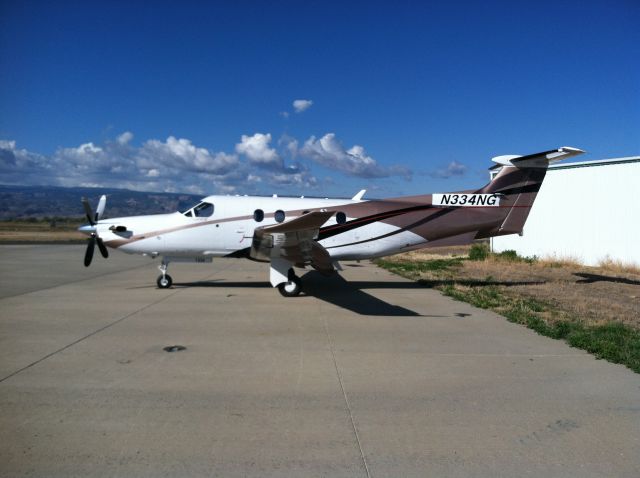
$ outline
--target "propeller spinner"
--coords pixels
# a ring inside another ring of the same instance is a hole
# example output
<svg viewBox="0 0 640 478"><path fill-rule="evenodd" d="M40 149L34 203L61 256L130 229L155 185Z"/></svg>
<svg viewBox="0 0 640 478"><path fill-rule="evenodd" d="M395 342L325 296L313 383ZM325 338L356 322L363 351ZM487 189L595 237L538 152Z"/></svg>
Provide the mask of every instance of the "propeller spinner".
<svg viewBox="0 0 640 478"><path fill-rule="evenodd" d="M106 196L102 195L100 199L95 213L93 212L91 207L87 198L82 198L82 202L89 225L80 226L79 231L89 235L88 243L84 259L84 264L87 268L91 264L95 247L96 243L97 244L101 254L104 258L108 258L108 251L102 240L98 234L97 225L99 220L103 215L106 204Z"/></svg>

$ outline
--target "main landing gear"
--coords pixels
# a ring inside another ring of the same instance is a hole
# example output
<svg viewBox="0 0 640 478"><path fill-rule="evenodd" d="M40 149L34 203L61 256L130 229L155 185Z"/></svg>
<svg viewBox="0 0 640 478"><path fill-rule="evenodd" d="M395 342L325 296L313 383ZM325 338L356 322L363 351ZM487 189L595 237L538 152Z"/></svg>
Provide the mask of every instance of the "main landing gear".
<svg viewBox="0 0 640 478"><path fill-rule="evenodd" d="M169 262L163 259L162 263L159 267L161 274L157 279L157 284L159 288L163 289L170 288L172 284L172 280L171 275L167 274L167 270Z"/></svg>
<svg viewBox="0 0 640 478"><path fill-rule="evenodd" d="M288 275L289 280L278 285L277 287L282 296L287 297L294 297L299 295L302 290L302 282L300 278L296 275L291 268Z"/></svg>
<svg viewBox="0 0 640 478"><path fill-rule="evenodd" d="M288 261L278 257L276 257L271 259L270 270L270 281L273 287L277 287L282 296L287 297L294 297L299 295L302 290L302 282L300 278L296 276L292 264Z"/></svg>

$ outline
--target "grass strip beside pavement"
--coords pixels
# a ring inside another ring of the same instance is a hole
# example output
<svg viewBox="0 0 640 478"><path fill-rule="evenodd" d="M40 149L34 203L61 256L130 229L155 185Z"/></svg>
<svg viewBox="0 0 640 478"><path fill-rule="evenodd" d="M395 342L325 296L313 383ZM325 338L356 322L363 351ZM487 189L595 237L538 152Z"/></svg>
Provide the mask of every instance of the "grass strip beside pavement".
<svg viewBox="0 0 640 478"><path fill-rule="evenodd" d="M570 346L585 350L599 358L610 362L623 364L635 372L640 374L640 331L619 322L612 322L594 325L585 324L575 317L551 304L535 299L506 293L504 289L494 284L491 277L483 281L474 281L456 280L456 268L462 264L463 258L425 260L419 262L378 260L376 264L399 275L415 280L426 287L435 288L453 299L469 303L479 308L491 310L505 317L512 322L524 325L542 335L557 339L565 340ZM427 271L437 274L437 280L420 279L420 274Z"/></svg>

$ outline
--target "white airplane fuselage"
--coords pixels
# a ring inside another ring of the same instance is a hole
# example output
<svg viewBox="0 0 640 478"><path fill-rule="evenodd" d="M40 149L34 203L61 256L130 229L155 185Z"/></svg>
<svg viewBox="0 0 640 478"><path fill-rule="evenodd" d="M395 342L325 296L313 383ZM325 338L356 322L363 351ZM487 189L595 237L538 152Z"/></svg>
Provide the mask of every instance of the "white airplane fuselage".
<svg viewBox="0 0 640 478"><path fill-rule="evenodd" d="M97 225L98 234L107 245L129 254L143 254L151 256L188 257L224 257L250 247L255 228L278 224L273 214L277 211L285 212L284 222L299 217L304 211L333 210L340 213L340 207L365 202L344 199L232 196L208 196L202 201L213 205L213 213L206 217L188 216L189 211L163 214L114 218L101 220ZM364 259L387 255L427 242L424 238L407 230L390 237L371 240L399 229L395 226L379 222L376 222L318 241L329 253L334 260ZM257 209L263 211L264 219L258 222L253 215ZM327 221L326 225L338 224L335 214ZM117 232L110 228L125 227L127 231ZM353 218L346 216L347 222Z"/></svg>

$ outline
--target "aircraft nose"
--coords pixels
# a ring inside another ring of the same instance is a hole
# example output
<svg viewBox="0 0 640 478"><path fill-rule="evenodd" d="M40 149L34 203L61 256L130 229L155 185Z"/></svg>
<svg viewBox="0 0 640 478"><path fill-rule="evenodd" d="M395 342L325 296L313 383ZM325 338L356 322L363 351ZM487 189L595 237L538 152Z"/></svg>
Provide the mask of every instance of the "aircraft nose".
<svg viewBox="0 0 640 478"><path fill-rule="evenodd" d="M76 229L80 232L86 235L90 235L94 233L96 233L96 227L93 225L89 224L85 224Z"/></svg>

